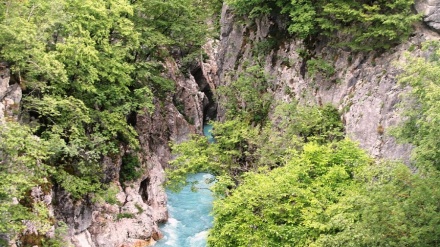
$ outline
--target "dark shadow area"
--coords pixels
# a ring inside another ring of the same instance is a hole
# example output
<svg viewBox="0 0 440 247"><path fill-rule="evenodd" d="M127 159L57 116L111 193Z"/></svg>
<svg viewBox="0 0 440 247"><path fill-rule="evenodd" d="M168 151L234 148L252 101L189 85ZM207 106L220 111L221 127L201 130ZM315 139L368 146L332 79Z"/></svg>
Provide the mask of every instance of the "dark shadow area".
<svg viewBox="0 0 440 247"><path fill-rule="evenodd" d="M202 69L199 67L190 72L193 76L199 87L199 90L204 93L206 97L203 103L203 107L204 125L208 122L217 118L217 103L214 98L214 95L209 83L208 82L204 76L203 73Z"/></svg>
<svg viewBox="0 0 440 247"><path fill-rule="evenodd" d="M150 178L148 177L141 182L139 190L139 194L141 195L143 202L149 205L148 201L149 197L148 192L148 187L150 183Z"/></svg>

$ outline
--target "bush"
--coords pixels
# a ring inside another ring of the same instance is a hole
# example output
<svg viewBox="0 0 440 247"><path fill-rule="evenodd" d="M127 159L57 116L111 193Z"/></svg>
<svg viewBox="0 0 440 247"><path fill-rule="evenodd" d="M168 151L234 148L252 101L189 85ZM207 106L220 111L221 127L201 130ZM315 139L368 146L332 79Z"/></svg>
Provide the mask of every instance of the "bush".
<svg viewBox="0 0 440 247"><path fill-rule="evenodd" d="M131 219L136 217L131 213L119 213L118 215L117 213L116 219L119 220L123 219L124 218Z"/></svg>
<svg viewBox="0 0 440 247"><path fill-rule="evenodd" d="M276 15L285 15L289 17L288 31L298 37L303 39L321 34L329 36L334 35L337 31L344 36L345 41L337 42L342 46L346 46L356 50L373 50L379 48L387 48L398 43L402 40L408 37L412 29L411 24L420 19L420 15L415 15L410 8L414 4L414 0L395 0L391 1L385 0L376 1L356 0L343 1L339 0L268 0L229 0L228 2L234 9L237 14L255 18L265 15L271 14Z"/></svg>
<svg viewBox="0 0 440 247"><path fill-rule="evenodd" d="M139 170L140 166L140 162L138 157L134 154L126 153L122 158L122 162L120 171L119 175L121 184L123 184L128 181L132 181L137 179L141 177L143 175L142 174Z"/></svg>

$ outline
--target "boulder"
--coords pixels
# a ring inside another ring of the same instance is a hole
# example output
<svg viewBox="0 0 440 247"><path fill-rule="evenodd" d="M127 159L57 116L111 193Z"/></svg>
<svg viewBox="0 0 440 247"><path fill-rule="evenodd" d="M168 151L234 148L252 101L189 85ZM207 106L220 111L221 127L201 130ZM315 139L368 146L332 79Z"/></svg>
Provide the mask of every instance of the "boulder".
<svg viewBox="0 0 440 247"><path fill-rule="evenodd" d="M433 29L438 32L440 32L440 0L416 0L415 3L415 8L417 12L423 15L423 20L427 25Z"/></svg>

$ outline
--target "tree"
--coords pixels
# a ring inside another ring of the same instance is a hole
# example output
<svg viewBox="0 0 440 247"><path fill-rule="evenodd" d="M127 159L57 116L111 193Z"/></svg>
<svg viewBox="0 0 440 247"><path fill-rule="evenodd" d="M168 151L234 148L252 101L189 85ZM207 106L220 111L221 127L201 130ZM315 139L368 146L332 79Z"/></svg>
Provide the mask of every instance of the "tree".
<svg viewBox="0 0 440 247"><path fill-rule="evenodd" d="M426 51L430 54L427 58L413 57L407 56L407 62L402 65L404 71L399 80L402 84L411 86L412 90L402 105L407 119L400 128L396 129L395 135L404 141L413 144L415 147L413 154L415 164L420 167L433 166L440 170L440 153L438 149L440 142L438 134L440 130L439 121L440 123L440 107L438 103L440 99L440 85L438 79L440 72L440 63L439 59L440 53L440 46L438 42L431 42L424 45Z"/></svg>
<svg viewBox="0 0 440 247"><path fill-rule="evenodd" d="M219 88L218 90L220 95L226 99L222 101L227 112L229 118L241 118L245 121L249 121L254 124L263 125L266 121L273 102L273 98L270 89L272 84L269 77L261 66L257 65L248 66L242 73L239 73L237 79L232 81L228 84Z"/></svg>
<svg viewBox="0 0 440 247"><path fill-rule="evenodd" d="M336 143L321 146L315 143L309 143L304 146L303 152L298 152L283 166L270 171L250 172L245 175L242 184L228 197L218 200L214 204L214 226L209 235L208 242L209 246L310 246L322 234L333 232L335 228L328 224L329 218L328 213L339 201L346 194L353 188L354 182L352 178L357 170L369 162L368 156L351 142L347 140Z"/></svg>
<svg viewBox="0 0 440 247"><path fill-rule="evenodd" d="M414 173L406 165L388 162L374 164L355 144L347 140L338 142L325 145L306 143L302 152L297 152L287 161L286 165L272 170L264 170L246 173L242 182L228 197L218 198L214 204L214 226L209 233L208 246L427 246L438 246L439 240L440 206L438 202L440 198L438 171L427 170Z"/></svg>
<svg viewBox="0 0 440 247"><path fill-rule="evenodd" d="M34 202L29 196L31 188L50 184L49 175L54 172L46 163L54 153L64 145L59 139L46 140L33 136L31 131L28 127L12 122L8 122L0 126L0 217L0 232L12 238L24 228L23 220L32 221L39 231L46 232L50 223L50 218L45 204Z"/></svg>
<svg viewBox="0 0 440 247"><path fill-rule="evenodd" d="M104 156L120 155L122 149L136 152L140 146L133 123L128 121L129 117L153 109L153 97L162 97L173 92L174 81L167 79L164 61L172 58L174 50L181 50L180 59L199 49L207 36L205 19L213 8L210 1L181 0L165 1L91 0L6 0L0 6L0 26L4 32L0 39L0 61L5 62L10 68L12 82L20 84L23 90L23 102L20 114L21 120L34 127L18 127L12 123L0 127L2 140L0 146L2 186L4 192L1 196L0 212L2 216L0 234L10 230L18 232L21 220L39 219L35 213L41 206L25 204L20 201L32 187L46 184L50 187L54 184L59 185L76 200L81 200L86 194L93 193L102 194L106 187L102 162ZM134 159L127 159L121 172L123 179L134 179L138 177L135 171L139 166ZM14 139L14 134L23 140Z"/></svg>
<svg viewBox="0 0 440 247"><path fill-rule="evenodd" d="M263 15L284 15L290 19L287 29L292 34L301 39L311 38L321 34L332 37L337 46L347 46L354 50L364 50L387 49L407 38L412 30L411 24L420 19L420 16L413 13L411 8L414 3L412 0L376 1L358 1L352 0L348 1L336 0L327 1L321 0L294 0L290 1L282 0L255 0L251 1L241 0L229 0L228 2L233 8L237 14L251 18L257 18ZM343 36L341 39L335 38L336 33Z"/></svg>
<svg viewBox="0 0 440 247"><path fill-rule="evenodd" d="M300 106L296 103L277 105L272 121L263 123L264 127L254 126L250 119L243 119L241 115L221 123L214 122L212 131L215 139L215 143L209 144L206 138L198 136L192 136L191 140L178 144L172 144L172 150L176 157L170 164L167 174L169 188L177 189L186 183L186 175L201 172L209 172L219 177L223 182L215 185L213 189L219 192L220 197L241 183L243 174L251 171L255 172L262 168L269 169L284 165L286 161L293 154L293 150L302 150L304 143L311 141L326 143L342 139L344 134L342 125L337 110L331 106L320 107Z"/></svg>
<svg viewBox="0 0 440 247"><path fill-rule="evenodd" d="M420 169L416 174L403 164L387 162L364 167L355 178L359 184L356 190L352 190L342 199L337 207L332 208L330 224L340 230L330 234L323 235L317 240L318 246L438 246L439 240L440 207L438 201L440 196L438 175L438 171Z"/></svg>

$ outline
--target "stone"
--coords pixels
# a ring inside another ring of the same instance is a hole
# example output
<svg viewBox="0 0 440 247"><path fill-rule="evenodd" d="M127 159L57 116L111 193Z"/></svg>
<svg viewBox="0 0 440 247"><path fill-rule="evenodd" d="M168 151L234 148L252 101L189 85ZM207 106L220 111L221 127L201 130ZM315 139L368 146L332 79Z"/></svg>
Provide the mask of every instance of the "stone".
<svg viewBox="0 0 440 247"><path fill-rule="evenodd" d="M156 241L157 241L163 238L164 237L162 233L158 232L154 232L152 236L152 238Z"/></svg>
<svg viewBox="0 0 440 247"><path fill-rule="evenodd" d="M88 247L96 247L91 238L91 234L87 231L85 231L83 232L73 236L72 238L72 242L75 246Z"/></svg>
<svg viewBox="0 0 440 247"><path fill-rule="evenodd" d="M415 8L417 12L423 15L423 20L427 25L433 29L438 32L440 32L440 0L416 0L415 3Z"/></svg>
<svg viewBox="0 0 440 247"><path fill-rule="evenodd" d="M410 145L398 144L395 139L387 134L390 128L397 125L402 119L398 105L401 96L407 89L398 85L396 77L399 73L399 69L395 66L395 62L401 59L411 44L417 48L424 41L428 39L438 39L438 35L430 32L425 28L421 27L416 30L416 35L406 42L379 56L375 52L355 54L328 46L324 40L318 40L315 49L312 53L327 60L332 61L337 73L327 78L321 74L311 78L305 73L300 73L305 65L303 59L297 51L306 48L301 40L285 40L281 46L271 51L259 61L264 65L265 71L273 78L274 98L282 101L289 102L295 99L304 104L332 104L342 112L342 119L345 124L347 136L360 143L361 147L368 151L372 156L377 158L396 159L408 162L412 148ZM264 18L253 23L237 23L228 6L224 5L222 10L221 27L222 33L219 44L213 53L217 54L218 86L223 85L232 79L229 72L233 70L235 74L243 69L244 64L252 60L253 43L266 36L268 30L273 30L282 25L279 21L269 21ZM418 11L427 14L426 20L437 19L439 11L440 1L429 0L417 2ZM223 119L224 109L219 108L219 120ZM377 131L379 125L384 131Z"/></svg>
<svg viewBox="0 0 440 247"><path fill-rule="evenodd" d="M20 85L18 84L9 85L10 81L9 73L9 69L5 68L4 66L0 66L0 124L6 121L17 121L19 112L22 95L22 91Z"/></svg>

